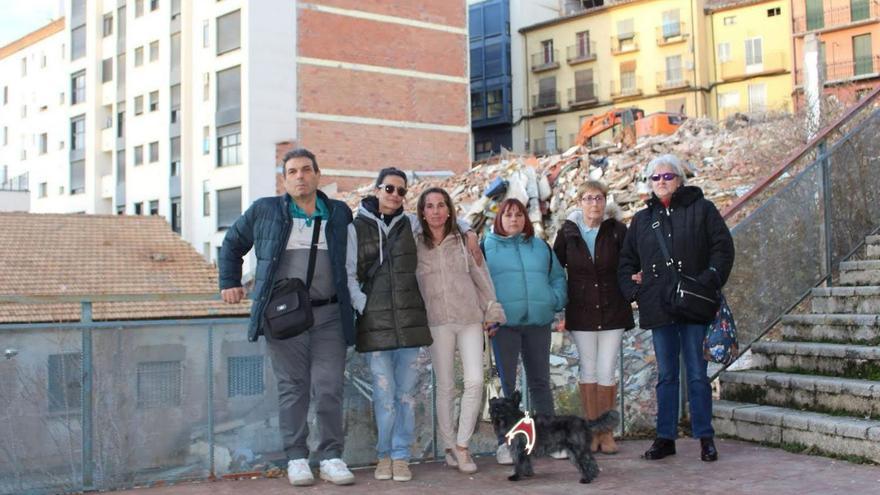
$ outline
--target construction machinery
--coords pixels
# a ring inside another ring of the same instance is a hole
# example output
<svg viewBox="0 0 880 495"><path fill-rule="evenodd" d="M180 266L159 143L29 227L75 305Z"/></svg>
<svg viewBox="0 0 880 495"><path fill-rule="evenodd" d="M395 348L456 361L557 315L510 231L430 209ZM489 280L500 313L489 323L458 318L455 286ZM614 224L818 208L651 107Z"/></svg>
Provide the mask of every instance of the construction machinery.
<svg viewBox="0 0 880 495"><path fill-rule="evenodd" d="M628 108L616 108L599 115L588 117L581 126L575 144L581 146L588 146L592 138L610 129L621 126L621 130L616 137L625 146L632 146L638 137L670 134L674 132L686 118L683 114L664 112L659 112L646 116L642 109L634 107Z"/></svg>

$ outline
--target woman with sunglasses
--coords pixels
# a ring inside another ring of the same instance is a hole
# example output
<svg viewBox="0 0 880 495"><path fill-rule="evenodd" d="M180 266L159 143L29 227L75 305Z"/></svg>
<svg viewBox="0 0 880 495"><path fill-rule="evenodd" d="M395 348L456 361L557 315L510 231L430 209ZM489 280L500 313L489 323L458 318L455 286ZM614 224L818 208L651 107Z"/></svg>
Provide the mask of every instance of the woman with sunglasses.
<svg viewBox="0 0 880 495"><path fill-rule="evenodd" d="M712 202L704 198L702 190L697 187L684 185L686 180L681 162L676 156L667 154L654 159L648 164L646 172L651 181L653 193L645 208L634 215L620 255L619 282L625 298L638 302L640 328L651 329L658 370L656 439L643 456L651 461L675 454L675 443L679 413L679 361L681 356L685 364L692 436L701 440L701 460L708 462L715 461L718 457L712 425L712 400L706 362L703 356L703 343L708 321L693 321L674 312L669 303L676 275L672 270L696 279L701 286L720 289L728 279L734 260L734 246L731 234L722 217ZM670 256L664 255L661 238Z"/></svg>
<svg viewBox="0 0 880 495"><path fill-rule="evenodd" d="M615 372L624 331L634 327L631 304L624 299L617 280L618 258L627 230L626 226L611 214L618 209L609 207L606 200L608 190L606 185L597 181L588 181L579 188L580 208L571 213L558 232L554 245L554 250L562 266L567 269L569 302L565 311L565 326L577 348L579 356L579 388L585 416L591 420L614 408L617 390ZM593 450L614 455L618 450L611 431L593 436Z"/></svg>
<svg viewBox="0 0 880 495"><path fill-rule="evenodd" d="M521 355L533 408L536 413L555 414L550 384L549 362L552 324L556 313L563 310L567 301L565 274L550 246L544 241L536 237L525 206L520 201L510 198L501 203L492 230L484 240L486 262L495 288L498 301L502 304L507 321L505 325L489 332L504 395L509 398L515 390L518 361ZM503 436L499 436L499 446L495 456L500 464L512 464L509 450L503 440Z"/></svg>
<svg viewBox="0 0 880 495"><path fill-rule="evenodd" d="M410 451L414 438L415 416L415 388L420 375L417 363L420 347L433 344L425 305L416 276L417 260L416 234L421 231L421 223L412 215L404 213L404 198L407 193L407 178L404 171L391 167L381 170L376 181L375 194L363 198L354 221L349 225L346 262L352 305L358 314L356 329L356 351L367 354L373 382L373 406L377 427L377 466L373 476L379 480L409 481L413 478L409 467ZM468 233L470 252L481 260L474 233ZM467 232L466 223L462 231Z"/></svg>
<svg viewBox="0 0 880 495"><path fill-rule="evenodd" d="M483 382L483 330L505 322L503 309L496 299L494 286L485 265L478 265L466 248L465 235L455 221L455 208L449 194L442 188L433 187L424 191L418 199L417 213L422 229L417 238L418 262L417 277L427 310L428 322L433 341L430 350L436 381L437 421L441 440L445 444L447 465L467 474L477 472L477 467L469 454L469 443L480 413ZM455 386L455 362L456 347L462 363L463 385L457 431L452 416Z"/></svg>

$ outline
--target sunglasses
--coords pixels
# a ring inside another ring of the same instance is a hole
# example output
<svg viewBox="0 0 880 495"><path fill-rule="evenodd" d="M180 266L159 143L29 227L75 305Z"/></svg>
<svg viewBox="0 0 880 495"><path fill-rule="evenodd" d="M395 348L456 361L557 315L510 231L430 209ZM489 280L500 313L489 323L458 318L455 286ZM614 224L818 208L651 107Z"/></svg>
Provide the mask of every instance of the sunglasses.
<svg viewBox="0 0 880 495"><path fill-rule="evenodd" d="M388 185L381 185L377 186L378 189L382 189L388 194L392 194L396 191L401 198L405 197L408 191L405 187L398 187L390 184Z"/></svg>
<svg viewBox="0 0 880 495"><path fill-rule="evenodd" d="M656 174L651 176L651 180L655 182L659 181L661 178L665 181L671 181L677 177L678 177L678 175L673 173L664 173L662 174Z"/></svg>

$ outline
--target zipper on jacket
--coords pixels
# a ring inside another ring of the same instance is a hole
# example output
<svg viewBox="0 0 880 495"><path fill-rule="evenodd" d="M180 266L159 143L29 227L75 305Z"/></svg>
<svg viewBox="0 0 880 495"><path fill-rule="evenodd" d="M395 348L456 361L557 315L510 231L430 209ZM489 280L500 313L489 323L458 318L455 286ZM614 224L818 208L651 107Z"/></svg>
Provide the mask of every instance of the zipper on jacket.
<svg viewBox="0 0 880 495"><path fill-rule="evenodd" d="M265 306L272 298L272 294L274 290L274 284L277 271L276 269L278 260L281 256L286 247L292 228L292 220L289 211L285 211L285 216L283 216L285 223L285 234L283 237L284 241L279 244L279 250L274 254L273 259L270 264L269 291L265 301L261 302L260 321L262 321L262 313L264 312ZM282 198L282 206L287 207L286 203Z"/></svg>
<svg viewBox="0 0 880 495"><path fill-rule="evenodd" d="M526 309L524 318L522 322L527 322L529 317L529 294L525 266L522 259L522 256L519 244L519 240L514 240L517 252L517 257L520 263L524 290L525 290L525 295Z"/></svg>
<svg viewBox="0 0 880 495"><path fill-rule="evenodd" d="M390 246L388 251L389 253L387 262L388 262L389 278L391 291L390 295L391 299L392 313L394 324L394 330L397 336L397 348L400 348L402 344L402 338L400 326L398 320L398 314L395 302L395 295L396 291L395 286L393 264L393 253L392 255L393 246ZM381 228L379 228L379 233L380 239L383 234ZM388 237L386 234L386 242ZM401 224L401 221L396 222ZM389 235L391 231L389 228Z"/></svg>

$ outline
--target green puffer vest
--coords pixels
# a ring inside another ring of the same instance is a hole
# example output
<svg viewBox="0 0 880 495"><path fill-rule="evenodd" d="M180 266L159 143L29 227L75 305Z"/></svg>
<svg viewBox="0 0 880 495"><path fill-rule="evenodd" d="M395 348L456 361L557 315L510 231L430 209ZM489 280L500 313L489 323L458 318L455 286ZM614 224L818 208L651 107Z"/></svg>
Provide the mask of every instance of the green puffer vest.
<svg viewBox="0 0 880 495"><path fill-rule="evenodd" d="M380 232L375 220L358 216L353 221L358 238L357 271L358 280L363 283L363 291L367 296L366 305L357 322L356 351L369 352L432 345L432 340L428 326L425 305L420 293L416 276L417 260L417 250L409 219L405 216L394 222L389 235L397 237L390 249L389 257L376 272L371 280L367 280L367 274L379 257L379 235L385 244L386 235Z"/></svg>

